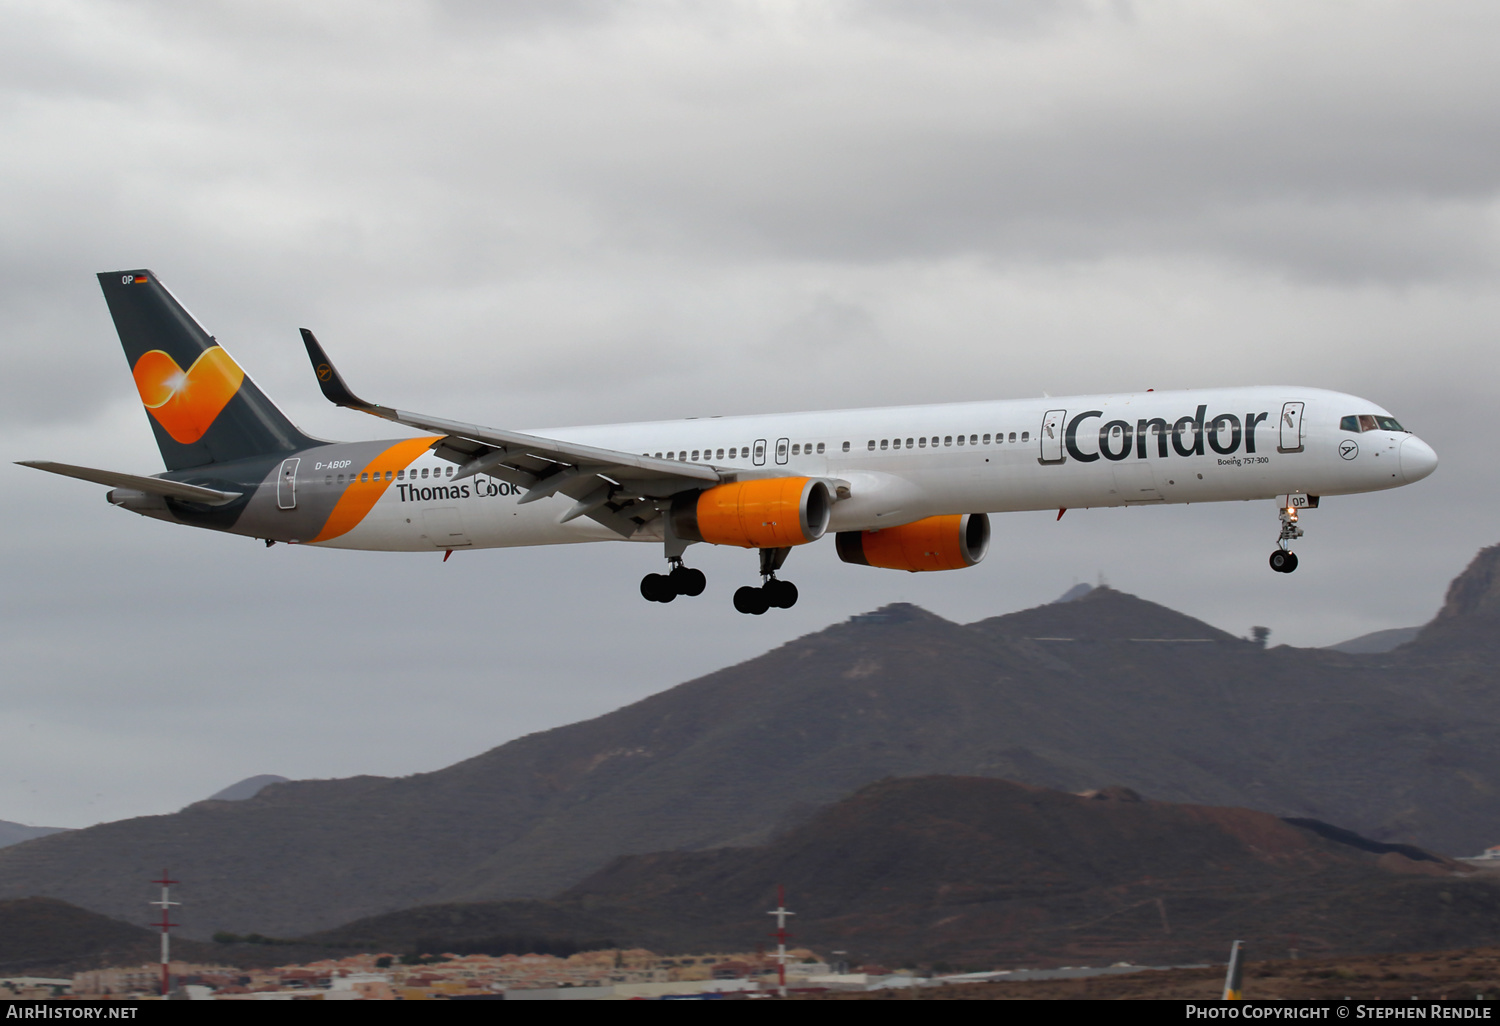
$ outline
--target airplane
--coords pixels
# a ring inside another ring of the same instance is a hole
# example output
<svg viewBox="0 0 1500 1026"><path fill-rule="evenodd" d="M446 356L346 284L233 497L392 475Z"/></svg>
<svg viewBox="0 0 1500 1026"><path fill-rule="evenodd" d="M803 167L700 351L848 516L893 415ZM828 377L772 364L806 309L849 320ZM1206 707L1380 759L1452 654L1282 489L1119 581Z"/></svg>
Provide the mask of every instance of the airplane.
<svg viewBox="0 0 1500 1026"><path fill-rule="evenodd" d="M1080 508L1277 499L1280 531L1269 565L1281 574L1295 571L1301 514L1327 497L1399 487L1430 476L1439 461L1434 450L1378 405L1352 395L1312 388L1264 386L1008 400L586 426L527 432L457 422L368 402L354 394L310 330L300 332L320 388L330 402L417 430L415 438L327 443L296 428L149 270L102 272L98 278L167 469L156 475L129 474L46 461L22 461L23 465L108 486L110 504L159 520L290 544L386 551L452 552L467 549L615 540L661 544L668 571L643 577L641 596L660 604L704 593L707 577L683 561L696 542L758 550L761 584L736 590L734 608L755 615L796 604L797 587L777 575L791 551L833 533L838 556L846 563L913 572L962 569L980 563L990 546L990 513Z"/></svg>

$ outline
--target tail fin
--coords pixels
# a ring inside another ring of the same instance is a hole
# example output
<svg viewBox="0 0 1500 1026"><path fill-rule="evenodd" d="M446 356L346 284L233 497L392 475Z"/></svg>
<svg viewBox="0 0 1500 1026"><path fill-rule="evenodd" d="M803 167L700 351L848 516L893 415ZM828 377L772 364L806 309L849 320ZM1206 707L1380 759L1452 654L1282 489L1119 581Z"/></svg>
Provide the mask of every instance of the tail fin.
<svg viewBox="0 0 1500 1026"><path fill-rule="evenodd" d="M304 448L318 443L299 431L269 400L213 338L190 315L149 270L99 272L100 283L168 470L180 470Z"/></svg>

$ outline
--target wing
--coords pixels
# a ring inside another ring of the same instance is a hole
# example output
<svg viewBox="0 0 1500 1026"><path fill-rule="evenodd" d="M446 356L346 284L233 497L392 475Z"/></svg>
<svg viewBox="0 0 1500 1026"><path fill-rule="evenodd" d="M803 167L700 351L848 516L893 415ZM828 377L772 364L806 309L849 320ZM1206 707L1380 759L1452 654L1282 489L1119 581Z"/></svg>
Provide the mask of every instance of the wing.
<svg viewBox="0 0 1500 1026"><path fill-rule="evenodd" d="M437 455L461 466L454 479L484 474L524 488L521 504L561 494L576 502L559 520L563 523L584 515L627 538L658 517L673 495L688 489L701 489L736 478L735 471L587 446L522 433L447 420L366 402L350 390L311 331L300 331L323 393L331 402L414 428L444 435L432 448Z"/></svg>

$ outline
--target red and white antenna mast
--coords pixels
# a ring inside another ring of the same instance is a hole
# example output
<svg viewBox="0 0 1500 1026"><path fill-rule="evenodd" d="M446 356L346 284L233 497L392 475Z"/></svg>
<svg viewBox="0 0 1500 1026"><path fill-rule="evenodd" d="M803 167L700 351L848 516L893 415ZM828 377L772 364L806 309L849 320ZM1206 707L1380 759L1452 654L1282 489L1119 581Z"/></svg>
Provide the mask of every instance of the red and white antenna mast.
<svg viewBox="0 0 1500 1026"><path fill-rule="evenodd" d="M778 885L778 905L777 909L768 913L777 917L777 929L773 935L778 939L777 955L778 963L779 989L779 996L783 998L787 997L786 976L786 940L790 935L785 929L786 917L796 914L788 911L785 906L784 889L783 885Z"/></svg>
<svg viewBox="0 0 1500 1026"><path fill-rule="evenodd" d="M155 925L160 927L162 933L161 944L161 993L164 1000L169 995L170 985L170 962L169 931L172 926L181 925L170 923L170 907L181 904L169 899L170 884L179 882L169 878L168 871L164 869L162 878L151 882L160 884L162 888L160 900L149 902L149 904L161 906L161 922Z"/></svg>

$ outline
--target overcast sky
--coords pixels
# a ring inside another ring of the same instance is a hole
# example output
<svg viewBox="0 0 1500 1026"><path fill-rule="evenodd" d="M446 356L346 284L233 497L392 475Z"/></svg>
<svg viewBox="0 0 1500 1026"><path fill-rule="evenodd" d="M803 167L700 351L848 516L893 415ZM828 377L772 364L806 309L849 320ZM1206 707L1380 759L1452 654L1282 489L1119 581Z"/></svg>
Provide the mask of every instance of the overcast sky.
<svg viewBox="0 0 1500 1026"><path fill-rule="evenodd" d="M1196 386L1291 383L1355 392L1389 409L1440 452L1437 474L1398 492L1334 499L1308 516L1295 576L1266 568L1277 527L1273 503L1004 515L985 563L962 573L910 575L839 564L829 541L794 554L784 573L803 590L798 607L752 619L731 610L732 588L755 581L753 554L694 547L710 590L663 607L638 598L637 580L662 565L658 546L618 544L419 555L302 550L165 525L105 506L102 488L3 464L0 818L63 827L172 810L255 773L318 777L431 771L519 735L598 714L881 604L904 599L965 623L1050 600L1077 581L1098 579L1239 633L1265 623L1275 642L1312 646L1427 620L1474 551L1494 542L1500 171L1500 6L1484 2L657 2L0 2L0 406L5 460L52 459L151 474L162 466L94 277L99 270L151 267L305 431L328 438L385 437L391 426L325 404L309 371L296 328L313 327L358 392L401 407L507 427Z"/></svg>

